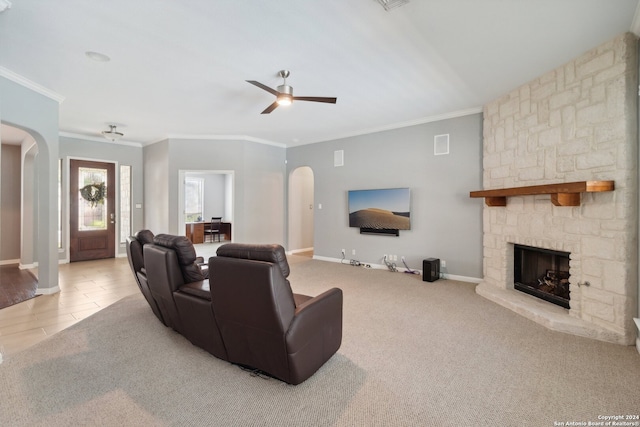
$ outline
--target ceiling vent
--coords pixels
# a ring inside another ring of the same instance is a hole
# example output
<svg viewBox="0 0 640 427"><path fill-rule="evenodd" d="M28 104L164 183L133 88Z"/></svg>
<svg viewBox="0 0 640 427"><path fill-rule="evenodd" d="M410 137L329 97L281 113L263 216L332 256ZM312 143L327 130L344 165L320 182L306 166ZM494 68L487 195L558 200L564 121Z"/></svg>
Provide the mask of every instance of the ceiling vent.
<svg viewBox="0 0 640 427"><path fill-rule="evenodd" d="M385 10L388 11L394 8L402 6L408 3L410 1L408 0L377 0L380 5L382 5Z"/></svg>

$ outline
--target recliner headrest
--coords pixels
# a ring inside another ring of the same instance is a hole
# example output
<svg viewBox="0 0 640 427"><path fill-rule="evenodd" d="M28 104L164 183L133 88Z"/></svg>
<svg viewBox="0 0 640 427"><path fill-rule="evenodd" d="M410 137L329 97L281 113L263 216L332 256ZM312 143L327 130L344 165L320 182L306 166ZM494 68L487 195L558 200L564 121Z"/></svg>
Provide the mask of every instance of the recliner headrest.
<svg viewBox="0 0 640 427"><path fill-rule="evenodd" d="M140 230L135 234L135 238L144 246L146 244L154 243L154 233L149 230Z"/></svg>
<svg viewBox="0 0 640 427"><path fill-rule="evenodd" d="M284 249L281 245L273 244L252 244L230 243L219 247L216 252L217 256L262 261L273 263L279 266L285 279L290 275L290 270Z"/></svg>
<svg viewBox="0 0 640 427"><path fill-rule="evenodd" d="M159 234L154 237L153 242L154 244L174 250L176 254L186 283L188 283L205 279L204 275L195 263L196 258L197 258L195 249L191 241L185 236L180 236L165 234Z"/></svg>

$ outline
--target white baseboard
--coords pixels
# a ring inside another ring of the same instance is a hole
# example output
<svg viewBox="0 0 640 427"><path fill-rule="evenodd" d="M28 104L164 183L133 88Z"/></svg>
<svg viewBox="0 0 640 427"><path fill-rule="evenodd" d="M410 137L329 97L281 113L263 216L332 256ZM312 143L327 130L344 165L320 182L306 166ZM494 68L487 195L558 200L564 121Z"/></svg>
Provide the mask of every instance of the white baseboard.
<svg viewBox="0 0 640 427"><path fill-rule="evenodd" d="M20 260L19 259L16 259L12 260L2 260L0 261L0 265L4 265L19 264Z"/></svg>
<svg viewBox="0 0 640 427"><path fill-rule="evenodd" d="M638 331L638 336L636 339L636 348L639 353L640 353L640 318L634 318L634 321L637 327Z"/></svg>
<svg viewBox="0 0 640 427"><path fill-rule="evenodd" d="M294 255L297 253L313 251L314 249L314 247L309 247L307 248L295 249L288 251L286 251L286 254L293 255Z"/></svg>
<svg viewBox="0 0 640 427"><path fill-rule="evenodd" d="M483 280L479 278L449 274L441 272L441 279L454 280L475 283L479 283ZM337 258L327 257L314 255L312 258L317 260L331 262L341 263L346 265L350 265L350 260L344 260ZM387 266L382 264L376 264L362 263L362 265L374 269L388 270ZM397 267L398 272L404 272L409 270L403 267ZM418 271L422 276L422 270L417 269L413 269L410 271Z"/></svg>
<svg viewBox="0 0 640 427"><path fill-rule="evenodd" d="M56 285L56 286L48 288L42 288L38 287L36 292L45 295L51 295L60 292L60 290L59 286Z"/></svg>
<svg viewBox="0 0 640 427"><path fill-rule="evenodd" d="M30 269L36 268L38 264L36 263L33 263L29 264L19 264L18 268L21 270Z"/></svg>
<svg viewBox="0 0 640 427"><path fill-rule="evenodd" d="M450 280L454 280L467 282L474 283L478 284L478 283L482 282L483 279L479 278L464 276L454 275L445 273L441 273L441 278Z"/></svg>

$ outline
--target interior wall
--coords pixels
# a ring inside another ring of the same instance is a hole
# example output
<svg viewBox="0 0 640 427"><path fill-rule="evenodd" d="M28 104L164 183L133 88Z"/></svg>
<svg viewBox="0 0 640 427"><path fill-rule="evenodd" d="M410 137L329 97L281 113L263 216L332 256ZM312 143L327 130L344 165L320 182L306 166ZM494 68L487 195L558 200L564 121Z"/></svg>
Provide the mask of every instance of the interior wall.
<svg viewBox="0 0 640 427"><path fill-rule="evenodd" d="M312 169L306 166L295 169L289 176L288 201L288 250L292 251L313 248L314 242L314 177Z"/></svg>
<svg viewBox="0 0 640 427"><path fill-rule="evenodd" d="M221 170L233 172L234 176L233 181L228 180L225 185L233 188L233 210L230 216L226 205L223 217L231 216L233 220L232 230L234 242L283 244L285 219L284 200L285 148L242 140L205 140L172 139L144 147L145 181L145 225L153 231L174 234L182 234L184 230L179 230L179 214L178 210L179 188L179 171L190 170ZM162 187L168 191L160 195L158 187Z"/></svg>
<svg viewBox="0 0 640 427"><path fill-rule="evenodd" d="M61 98L51 95L44 94L44 91L36 91L4 76L0 75L0 122L26 130L34 139L38 146L38 155L36 159L37 183L37 235L38 289L40 293L48 294L58 291L57 226L57 172L59 117L59 103Z"/></svg>
<svg viewBox="0 0 640 427"><path fill-rule="evenodd" d="M401 256L405 257L410 269L421 269L424 258L434 257L446 261L446 266L441 269L446 274L479 280L482 276L482 202L469 197L469 192L482 187L482 114L474 114L466 116L381 132L291 148L287 149L287 168L289 173L302 165L313 168L315 185L314 256L337 259L341 258L341 249L346 249L347 257L367 263L382 264L383 254L396 254L398 259L396 263L401 266ZM408 186L411 190L411 230L401 231L399 237L360 234L358 229L348 227L347 191L359 189L396 188ZM434 155L434 136L449 133L449 155ZM334 150L344 150L344 166L334 167Z"/></svg>
<svg viewBox="0 0 640 427"><path fill-rule="evenodd" d="M2 174L2 178L0 192L0 205L2 208L2 215L0 218L0 225L2 238L0 241L0 265L4 261L17 262L20 258L21 200L21 176L22 172L21 161L21 146L17 145L13 145L1 144L1 151L0 158L1 162L0 169Z"/></svg>
<svg viewBox="0 0 640 427"><path fill-rule="evenodd" d="M21 145L22 169L22 201L21 246L20 267L24 269L36 267L37 229L37 185L36 157L38 151L37 144L29 138L29 141L23 141Z"/></svg>
<svg viewBox="0 0 640 427"><path fill-rule="evenodd" d="M225 218L225 174L205 174L201 176L204 178L204 215L203 219L207 221L214 217L222 217L224 221L230 221L230 218Z"/></svg>
<svg viewBox="0 0 640 427"><path fill-rule="evenodd" d="M169 195L170 181L168 176L169 166L169 141L165 140L148 146L143 147L144 193L144 222L141 228L152 230L155 234L166 233L170 233L169 214ZM177 224L173 230L174 235L177 231ZM177 187L177 180L174 182Z"/></svg>

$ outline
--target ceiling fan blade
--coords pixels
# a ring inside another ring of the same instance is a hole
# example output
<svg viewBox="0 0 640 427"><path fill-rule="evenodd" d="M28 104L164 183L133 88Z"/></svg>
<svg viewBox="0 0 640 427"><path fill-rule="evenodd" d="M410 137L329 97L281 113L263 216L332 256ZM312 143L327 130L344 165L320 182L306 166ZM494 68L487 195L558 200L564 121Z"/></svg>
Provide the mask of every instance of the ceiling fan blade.
<svg viewBox="0 0 640 427"><path fill-rule="evenodd" d="M305 101L320 102L327 103L331 103L335 104L337 102L337 98L333 97L317 97L295 96L294 95L293 100Z"/></svg>
<svg viewBox="0 0 640 427"><path fill-rule="evenodd" d="M245 81L256 86L276 96L279 94L277 91L261 83L256 81L247 80Z"/></svg>
<svg viewBox="0 0 640 427"><path fill-rule="evenodd" d="M262 110L261 114L268 114L270 113L277 108L279 104L278 104L277 100L270 105L263 111Z"/></svg>

